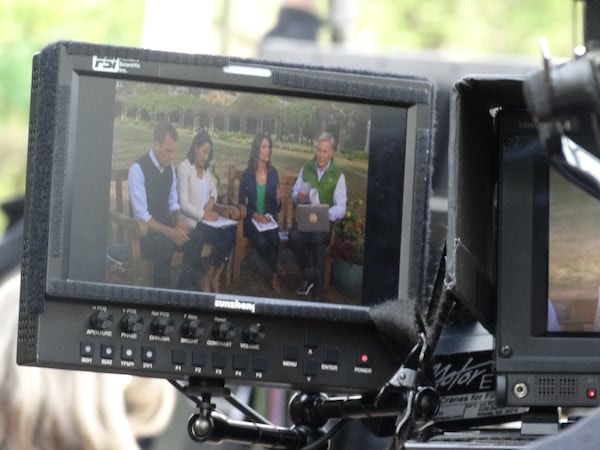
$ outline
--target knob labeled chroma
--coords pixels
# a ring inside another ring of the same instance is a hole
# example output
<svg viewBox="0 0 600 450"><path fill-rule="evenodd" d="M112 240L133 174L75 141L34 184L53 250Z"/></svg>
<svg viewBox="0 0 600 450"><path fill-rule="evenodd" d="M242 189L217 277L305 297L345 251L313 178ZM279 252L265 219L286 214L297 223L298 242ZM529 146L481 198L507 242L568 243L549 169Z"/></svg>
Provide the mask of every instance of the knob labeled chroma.
<svg viewBox="0 0 600 450"><path fill-rule="evenodd" d="M168 336L172 334L174 330L175 326L174 320L169 317L157 317L153 319L151 325L151 329L153 334L161 336Z"/></svg>

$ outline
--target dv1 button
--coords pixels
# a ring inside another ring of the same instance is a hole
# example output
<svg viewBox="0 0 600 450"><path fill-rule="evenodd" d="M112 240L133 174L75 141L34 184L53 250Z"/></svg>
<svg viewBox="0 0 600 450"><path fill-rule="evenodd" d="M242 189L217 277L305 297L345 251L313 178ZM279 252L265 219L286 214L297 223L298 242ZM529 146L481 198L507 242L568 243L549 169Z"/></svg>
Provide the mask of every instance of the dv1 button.
<svg viewBox="0 0 600 450"><path fill-rule="evenodd" d="M154 348L152 347L143 347L142 350L142 361L146 363L152 363L155 361L156 353Z"/></svg>

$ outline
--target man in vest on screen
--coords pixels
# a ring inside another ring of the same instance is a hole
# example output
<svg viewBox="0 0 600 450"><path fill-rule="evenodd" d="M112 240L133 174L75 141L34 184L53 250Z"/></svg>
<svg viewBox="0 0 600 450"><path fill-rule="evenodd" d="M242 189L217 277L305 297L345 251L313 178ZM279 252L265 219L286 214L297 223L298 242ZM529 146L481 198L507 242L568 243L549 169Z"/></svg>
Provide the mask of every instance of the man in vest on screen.
<svg viewBox="0 0 600 450"><path fill-rule="evenodd" d="M128 185L133 216L147 223L148 229L147 235L143 236L140 241L142 256L150 259L153 263L153 281L155 287L169 287L172 255L176 247L180 247L189 240L190 227L180 213L180 209L176 187L176 174L172 163L176 152L178 135L176 130L170 123L162 122L156 125L153 138L153 146L149 151L134 162L130 168L128 178Z"/></svg>
<svg viewBox="0 0 600 450"><path fill-rule="evenodd" d="M290 246L302 273L302 281L295 294L306 296L314 289L313 298L318 300L323 298L325 260L327 247L331 239L331 229L329 223L340 219L346 215L347 194L345 177L339 167L335 165L333 158L336 147L336 140L330 132L323 132L317 139L315 157L301 169L292 191L292 200L297 206L297 217L289 235ZM299 210L302 205L314 205L326 205L326 215L328 219L325 230L319 228L314 231L308 231L312 225L316 225L319 207L309 213L307 228L303 228Z"/></svg>

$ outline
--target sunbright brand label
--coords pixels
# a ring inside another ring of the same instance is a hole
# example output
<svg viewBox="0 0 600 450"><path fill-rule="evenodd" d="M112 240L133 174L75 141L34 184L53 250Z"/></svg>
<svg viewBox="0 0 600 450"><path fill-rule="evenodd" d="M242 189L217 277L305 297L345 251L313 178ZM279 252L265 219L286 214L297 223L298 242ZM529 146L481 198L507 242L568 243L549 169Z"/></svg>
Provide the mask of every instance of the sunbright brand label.
<svg viewBox="0 0 600 450"><path fill-rule="evenodd" d="M111 73L127 73L131 69L140 69L141 65L139 60L131 59L104 57L94 55L92 58L92 68L94 71Z"/></svg>
<svg viewBox="0 0 600 450"><path fill-rule="evenodd" d="M441 397L441 403L439 411L434 420L439 421L452 421L470 419L480 419L499 416L509 416L518 414L527 408L518 408L498 407L496 403L495 384L495 376L493 368L493 355L491 351L450 354L434 356L434 374L436 387Z"/></svg>

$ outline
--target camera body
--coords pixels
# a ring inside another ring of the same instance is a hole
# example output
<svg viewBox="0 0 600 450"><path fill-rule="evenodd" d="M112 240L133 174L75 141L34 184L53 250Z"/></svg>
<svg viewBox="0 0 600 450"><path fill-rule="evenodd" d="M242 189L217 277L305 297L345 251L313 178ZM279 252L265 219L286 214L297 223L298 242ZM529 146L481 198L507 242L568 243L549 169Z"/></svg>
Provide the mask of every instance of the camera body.
<svg viewBox="0 0 600 450"><path fill-rule="evenodd" d="M496 398L499 404L514 407L575 406L592 407L597 405L596 392L599 386L597 377L598 339L594 323L598 299L593 270L596 214L597 206L594 199L567 181L550 166L534 123L527 109L523 92L524 77L472 76L457 82L453 93L454 135L451 139L449 200L450 205L448 243L449 255L446 279L451 291L494 337L494 360ZM591 130L584 120L572 117L569 134L588 148L595 148ZM575 280L574 271L587 276Z"/></svg>

